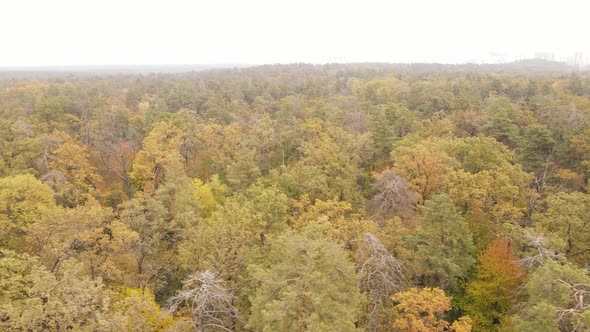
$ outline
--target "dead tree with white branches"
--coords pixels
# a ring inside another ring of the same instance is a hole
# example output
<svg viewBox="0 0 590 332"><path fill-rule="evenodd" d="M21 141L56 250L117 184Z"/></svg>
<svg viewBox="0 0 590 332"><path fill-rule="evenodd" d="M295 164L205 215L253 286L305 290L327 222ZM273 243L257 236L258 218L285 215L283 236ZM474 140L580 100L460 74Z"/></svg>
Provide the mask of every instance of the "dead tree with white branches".
<svg viewBox="0 0 590 332"><path fill-rule="evenodd" d="M369 233L361 240L357 253L357 270L359 278L359 286L362 292L366 295L368 308L365 323L367 331L376 331L381 330L381 323L379 317L379 312L384 308L384 304L389 300L391 295L398 292L404 288L404 282L403 267L400 261L390 254L375 235Z"/></svg>
<svg viewBox="0 0 590 332"><path fill-rule="evenodd" d="M533 233L529 231L525 231L524 236L524 240L526 241L526 245L525 249L530 252L530 254L521 259L520 262L521 264L529 269L532 269L545 264L547 260L553 260L558 261L562 257L554 251L547 248L547 239L542 235Z"/></svg>
<svg viewBox="0 0 590 332"><path fill-rule="evenodd" d="M232 305L234 298L233 294L225 288L216 273L208 271L193 273L183 283L184 285L183 290L169 300L170 306L169 312L176 312L181 308L185 307L189 309L192 317L192 324L196 331L202 332L209 331L232 331L231 326L231 322L239 319L236 308Z"/></svg>

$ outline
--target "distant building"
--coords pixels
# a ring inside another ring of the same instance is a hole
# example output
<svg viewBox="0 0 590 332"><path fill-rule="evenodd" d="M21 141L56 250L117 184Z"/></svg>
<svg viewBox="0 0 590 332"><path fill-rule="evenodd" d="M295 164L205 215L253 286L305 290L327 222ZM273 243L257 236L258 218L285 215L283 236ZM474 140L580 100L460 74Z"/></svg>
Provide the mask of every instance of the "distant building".
<svg viewBox="0 0 590 332"><path fill-rule="evenodd" d="M536 52L534 58L549 61L556 61L555 53L551 52Z"/></svg>

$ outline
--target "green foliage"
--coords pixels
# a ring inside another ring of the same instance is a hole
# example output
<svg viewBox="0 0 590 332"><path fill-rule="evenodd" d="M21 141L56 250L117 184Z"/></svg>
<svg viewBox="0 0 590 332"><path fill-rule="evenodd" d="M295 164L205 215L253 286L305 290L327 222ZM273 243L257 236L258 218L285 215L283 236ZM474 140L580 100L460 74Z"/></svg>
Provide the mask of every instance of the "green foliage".
<svg viewBox="0 0 590 332"><path fill-rule="evenodd" d="M550 260L531 274L525 288L529 297L527 304L514 318L514 327L520 331L531 331L540 327L563 331L583 331L588 329L590 325L590 311L588 304L590 300L587 296L590 290L590 278L586 272L569 264L562 264Z"/></svg>
<svg viewBox="0 0 590 332"><path fill-rule="evenodd" d="M475 261L471 255L475 249L468 226L462 216L458 214L452 201L447 194L438 194L429 199L422 208L422 214L420 218L421 230L416 236L407 239L410 245L415 248L417 264L420 270L420 274L427 285L436 285L444 290L447 286L455 287L459 278L465 278L470 267Z"/></svg>
<svg viewBox="0 0 590 332"><path fill-rule="evenodd" d="M30 122L24 119L17 120L13 122L6 119L0 119L0 176L17 175L17 174L30 173L35 174L35 165L40 154L41 150L41 144L40 139L36 137Z"/></svg>
<svg viewBox="0 0 590 332"><path fill-rule="evenodd" d="M43 125L45 130L51 131L60 125L58 123L64 120L64 101L62 97L56 96L49 96L47 97L39 98L34 107L35 109L35 116L39 122Z"/></svg>
<svg viewBox="0 0 590 332"><path fill-rule="evenodd" d="M485 134L495 138L500 142L509 146L514 146L520 137L520 131L518 126L514 121L512 114L514 114L513 107L509 100L504 97L492 97L487 100L485 110L489 117L489 119L482 128Z"/></svg>
<svg viewBox="0 0 590 332"><path fill-rule="evenodd" d="M59 274L51 274L41 265L38 259L25 254L20 255L8 250L0 250L0 327L4 330L10 331L19 330L30 330L34 331L47 330L57 331L67 329L82 331L94 331L105 327L109 319L109 293L99 279L93 279L83 275L81 266L73 261L66 262Z"/></svg>
<svg viewBox="0 0 590 332"><path fill-rule="evenodd" d="M522 149L521 155L523 160L523 164L525 167L533 170L537 170L544 167L553 152L555 144L556 143L552 136L551 131L546 127L542 125L531 125L524 130Z"/></svg>
<svg viewBox="0 0 590 332"><path fill-rule="evenodd" d="M541 302L524 310L517 316L513 318L513 326L515 330L528 332L545 331L543 330L554 331L559 331L560 327L556 317L557 315L555 307L545 302Z"/></svg>
<svg viewBox="0 0 590 332"><path fill-rule="evenodd" d="M120 295L120 299L113 304L114 316L110 322L110 327L114 330L140 332L156 332L168 330L173 330L173 318L163 310L155 301L155 297L152 291L148 289L144 290L138 289L125 288Z"/></svg>
<svg viewBox="0 0 590 332"><path fill-rule="evenodd" d="M306 182L300 182L302 178L297 178L289 184L295 188L301 187L303 183L313 183L312 192L308 192L305 186L298 194L308 194L314 198L346 200L355 204L360 204L364 201L357 184L357 179L362 176L360 168L361 156L362 151L367 141L366 137L356 137L338 128L326 127L324 123L311 123L306 123L313 132L313 138L303 143L301 147L303 158L295 167L295 174L299 171L299 176L307 178Z"/></svg>
<svg viewBox="0 0 590 332"><path fill-rule="evenodd" d="M193 184L195 187L195 199L200 209L200 216L203 218L209 218L219 207L223 203L225 199L226 186L219 181L219 177L215 175L209 183L204 183L198 179L193 179Z"/></svg>
<svg viewBox="0 0 590 332"><path fill-rule="evenodd" d="M171 159L169 163L165 176L161 184L156 191L154 197L161 202L166 209L171 214L172 221L170 226L179 230L184 229L184 230L196 225L198 221L200 212L200 207L194 195L197 188L186 174L180 160L176 159ZM179 236L182 234L176 234Z"/></svg>
<svg viewBox="0 0 590 332"><path fill-rule="evenodd" d="M135 75L72 75L28 73L14 80L7 72L0 81L0 331L57 330L106 331L273 330L455 330L588 331L588 277L585 269L589 263L590 100L588 94L589 73L531 72L516 65L500 66L353 64L308 65L298 64L171 74ZM443 290L456 296L449 314L445 314L450 301ZM207 297L209 286L221 297ZM518 260L528 268L528 282Z"/></svg>
<svg viewBox="0 0 590 332"><path fill-rule="evenodd" d="M19 175L0 179L0 221L14 225L12 226L23 230L29 225L37 221L46 213L50 210L55 207L53 195L51 189L30 175Z"/></svg>
<svg viewBox="0 0 590 332"><path fill-rule="evenodd" d="M504 145L489 137L467 137L469 138L451 141L448 145L443 143L443 149L447 150L449 154L457 159L461 164L462 168L466 171L474 174L482 171L491 170L499 170L509 168L514 162L514 154Z"/></svg>
<svg viewBox="0 0 590 332"><path fill-rule="evenodd" d="M345 252L336 243L314 237L314 228L309 228L302 234L288 232L274 241L268 258L269 266L252 267L260 285L252 301L251 314L247 325L257 331L299 330L330 331L334 330L345 331L355 331L354 323L358 316L358 307L360 300L353 263L349 260Z"/></svg>
<svg viewBox="0 0 590 332"><path fill-rule="evenodd" d="M569 260L582 266L586 266L590 261L590 230L587 228L590 223L590 195L585 193L576 192L568 193L560 192L556 194L548 196L546 200L547 209L542 213L538 213L533 216L535 228L549 240L549 247L566 256Z"/></svg>
<svg viewBox="0 0 590 332"><path fill-rule="evenodd" d="M165 276L165 272L170 268L174 257L174 253L176 224L171 222L169 214L164 205L158 200L148 196L149 197L138 197L128 201L120 206L119 217L121 221L130 229L139 234L138 239L132 245L131 251L134 260L133 271L136 276L136 280L132 285L133 287L142 288L156 285Z"/></svg>
<svg viewBox="0 0 590 332"><path fill-rule="evenodd" d="M242 148L236 153L236 161L227 167L227 180L235 189L242 189L253 183L260 175L260 170L256 162L256 152L254 149Z"/></svg>

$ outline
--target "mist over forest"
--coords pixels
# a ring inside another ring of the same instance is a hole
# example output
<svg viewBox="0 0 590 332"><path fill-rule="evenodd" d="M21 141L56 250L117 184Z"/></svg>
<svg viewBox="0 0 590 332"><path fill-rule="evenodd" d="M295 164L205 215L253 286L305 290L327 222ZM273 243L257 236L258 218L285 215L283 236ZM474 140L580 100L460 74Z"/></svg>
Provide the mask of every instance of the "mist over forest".
<svg viewBox="0 0 590 332"><path fill-rule="evenodd" d="M0 331L586 331L590 330L590 71L563 63L534 59L501 64L395 64L379 63L250 65L246 64L25 67L0 68Z"/></svg>

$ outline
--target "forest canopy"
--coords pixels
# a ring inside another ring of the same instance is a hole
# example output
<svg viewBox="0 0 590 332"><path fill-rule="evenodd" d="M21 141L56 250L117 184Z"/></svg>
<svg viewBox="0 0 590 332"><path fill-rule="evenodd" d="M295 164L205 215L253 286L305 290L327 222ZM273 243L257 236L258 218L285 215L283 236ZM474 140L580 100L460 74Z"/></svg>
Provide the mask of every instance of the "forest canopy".
<svg viewBox="0 0 590 332"><path fill-rule="evenodd" d="M590 322L590 73L557 68L418 65L355 64L321 65L293 64L210 70L189 73L5 75L0 78L0 331L588 331Z"/></svg>

